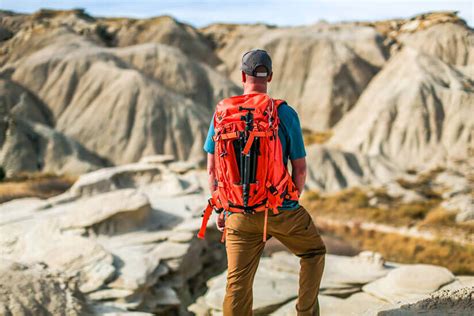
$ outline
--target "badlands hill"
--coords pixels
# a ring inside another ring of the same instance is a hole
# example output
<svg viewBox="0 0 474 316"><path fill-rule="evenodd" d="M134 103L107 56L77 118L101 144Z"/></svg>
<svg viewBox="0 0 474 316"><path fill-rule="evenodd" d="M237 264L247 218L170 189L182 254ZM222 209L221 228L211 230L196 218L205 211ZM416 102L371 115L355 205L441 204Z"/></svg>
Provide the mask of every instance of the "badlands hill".
<svg viewBox="0 0 474 316"><path fill-rule="evenodd" d="M95 18L81 10L63 11L42 10L30 15L1 11L0 16L0 107L2 115L0 142L0 164L9 175L24 172L42 172L78 174L105 166L134 162L144 155L171 154L178 158L202 164L204 155L201 149L214 106L219 99L239 93L239 60L244 51L256 47L267 49L273 57L275 74L270 93L276 97L284 98L298 110L303 128L313 132L333 132L327 151L309 148L310 159L338 160L336 156L346 153L357 156L349 166L353 170L370 161L378 170L388 167L377 162L387 160L401 170L444 164L453 160L465 162L473 145L473 78L474 48L473 31L452 12L431 13L404 20L394 20L369 23L348 23L330 24L322 22L307 26L284 28L265 25L211 25L202 29L197 29L166 16L140 20L124 18Z"/></svg>

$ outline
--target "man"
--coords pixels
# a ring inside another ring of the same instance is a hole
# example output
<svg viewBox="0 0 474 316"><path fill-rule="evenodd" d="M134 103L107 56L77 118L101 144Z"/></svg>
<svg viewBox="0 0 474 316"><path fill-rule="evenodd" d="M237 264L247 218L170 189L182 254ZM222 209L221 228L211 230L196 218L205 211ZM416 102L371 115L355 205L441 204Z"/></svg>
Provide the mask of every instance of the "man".
<svg viewBox="0 0 474 316"><path fill-rule="evenodd" d="M264 218L263 212L251 214L241 213L230 213L224 223L224 216L219 216L217 223L219 230L223 231L225 225L226 247L228 262L227 287L223 307L224 316L243 316L252 315L252 305L253 299L252 288L254 278L265 243L262 240L264 220L267 220L266 231L270 238L275 237L291 251L300 258L301 268L299 278L299 290L296 308L298 316L319 315L319 307L317 298L321 279L324 267L325 246L309 214L296 200L285 199L277 214L269 214L268 218ZM280 121L278 134L282 147L284 167L290 159L292 169L291 177L299 193L303 191L306 174L306 156L299 119L296 112L288 104L284 103L278 106L278 114ZM266 94L268 84L273 78L271 58L265 50L252 50L243 55L241 68L241 72L244 94ZM214 124L212 120L207 139L203 148L208 154L208 166L209 182L211 193L216 190L214 143ZM273 295L270 291L267 295Z"/></svg>

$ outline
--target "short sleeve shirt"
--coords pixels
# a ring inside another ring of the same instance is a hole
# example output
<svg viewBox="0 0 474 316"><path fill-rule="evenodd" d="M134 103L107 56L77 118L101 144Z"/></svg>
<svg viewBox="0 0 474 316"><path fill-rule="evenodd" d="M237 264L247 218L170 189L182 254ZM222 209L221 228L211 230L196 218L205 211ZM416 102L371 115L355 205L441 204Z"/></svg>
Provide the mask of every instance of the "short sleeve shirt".
<svg viewBox="0 0 474 316"><path fill-rule="evenodd" d="M300 122L297 112L290 106L286 103L282 103L278 108L278 112L280 123L278 133L282 147L283 158L283 162L286 166L288 163L288 159L293 160L305 157L306 155ZM213 119L212 118L206 140L203 149L208 153L214 154L215 143L212 137L215 135ZM285 200L282 206L278 210L293 210L299 207L298 201Z"/></svg>

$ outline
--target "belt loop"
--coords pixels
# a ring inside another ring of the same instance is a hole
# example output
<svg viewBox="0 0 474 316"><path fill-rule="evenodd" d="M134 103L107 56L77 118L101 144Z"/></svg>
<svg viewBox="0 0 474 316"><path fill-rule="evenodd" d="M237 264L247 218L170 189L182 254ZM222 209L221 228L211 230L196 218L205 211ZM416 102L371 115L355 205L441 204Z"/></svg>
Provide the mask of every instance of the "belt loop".
<svg viewBox="0 0 474 316"><path fill-rule="evenodd" d="M267 240L267 230L268 214L268 208L265 208L265 214L264 223L263 238L263 242L266 242Z"/></svg>

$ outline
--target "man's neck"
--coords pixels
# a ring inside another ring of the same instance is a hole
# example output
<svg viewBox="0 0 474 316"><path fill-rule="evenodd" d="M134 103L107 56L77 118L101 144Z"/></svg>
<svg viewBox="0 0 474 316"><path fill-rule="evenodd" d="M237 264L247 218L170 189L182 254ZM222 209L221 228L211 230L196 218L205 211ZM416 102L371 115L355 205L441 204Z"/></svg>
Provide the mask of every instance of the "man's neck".
<svg viewBox="0 0 474 316"><path fill-rule="evenodd" d="M253 86L244 86L244 94L252 94L267 93L267 89L265 85L265 87L261 86L251 85Z"/></svg>

